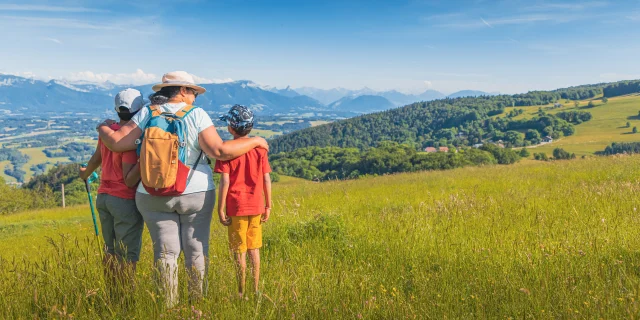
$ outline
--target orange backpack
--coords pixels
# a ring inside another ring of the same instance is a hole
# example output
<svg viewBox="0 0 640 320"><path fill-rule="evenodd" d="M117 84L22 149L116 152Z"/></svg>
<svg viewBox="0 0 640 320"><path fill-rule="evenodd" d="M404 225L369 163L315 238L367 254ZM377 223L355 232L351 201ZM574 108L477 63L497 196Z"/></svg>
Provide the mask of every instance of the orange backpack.
<svg viewBox="0 0 640 320"><path fill-rule="evenodd" d="M161 112L158 106L152 105L147 107L151 116L144 129L142 137L138 142L138 153L140 157L140 167L142 184L149 194L159 196L175 196L183 193L190 177L191 168L187 166L186 161L187 157L186 148L187 129L183 119L191 112L198 107L186 106L174 114L169 112ZM202 156L202 151L193 167L194 171Z"/></svg>

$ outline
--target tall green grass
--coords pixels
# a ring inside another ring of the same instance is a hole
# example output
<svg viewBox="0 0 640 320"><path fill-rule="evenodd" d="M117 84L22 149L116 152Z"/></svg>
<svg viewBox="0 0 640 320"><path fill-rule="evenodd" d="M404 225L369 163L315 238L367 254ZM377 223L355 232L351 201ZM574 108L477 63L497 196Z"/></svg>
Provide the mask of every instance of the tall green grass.
<svg viewBox="0 0 640 320"><path fill-rule="evenodd" d="M378 318L637 318L640 314L640 156L624 156L545 163L526 161L517 165L395 175L351 181L319 183L287 179L276 185L273 218L265 225L262 255L262 296L238 301L232 260L226 249L226 231L215 221L213 227L208 295L204 301L188 301L186 279L181 281L181 305L166 311L153 283L152 252L148 235L144 235L143 251L131 304L106 292L100 262L100 244L92 234L88 208L59 209L0 217L0 293L0 318L194 318L310 319ZM58 221L56 225L38 223L44 219Z"/></svg>

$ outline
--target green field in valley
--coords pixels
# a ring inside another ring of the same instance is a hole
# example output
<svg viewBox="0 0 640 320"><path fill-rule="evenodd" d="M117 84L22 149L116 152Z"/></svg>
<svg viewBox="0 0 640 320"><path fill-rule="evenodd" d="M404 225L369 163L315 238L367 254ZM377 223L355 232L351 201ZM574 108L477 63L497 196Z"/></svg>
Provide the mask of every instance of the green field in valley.
<svg viewBox="0 0 640 320"><path fill-rule="evenodd" d="M564 104L563 108L550 109L548 105L542 107L544 111L553 114L563 111L586 111L591 113L593 118L589 121L575 126L575 134L568 137L563 137L550 144L530 149L531 152L544 152L551 156L554 148L562 148L577 155L591 155L598 151L602 151L613 142L635 142L640 141L640 134L631 134L632 128L636 126L640 127L640 119L637 115L640 111L640 94L614 98L610 98L606 104L599 99L593 101L597 105L592 108L587 108L588 101L581 101L579 107L575 107L573 101L569 103L560 102ZM524 113L514 119L532 118L538 112L539 106L524 107L506 108L506 113L514 109L525 109ZM630 128L625 127L627 122L631 124Z"/></svg>
<svg viewBox="0 0 640 320"><path fill-rule="evenodd" d="M272 220L265 225L262 255L262 296L238 301L231 258L226 248L226 230L213 219L208 297L203 301L187 301L186 279L181 279L181 306L166 311L153 285L152 252L148 233L143 236L143 252L136 279L135 304L124 307L107 295L100 265L100 246L93 235L88 206L30 212L0 217L0 318L136 318L173 318L340 319L509 318L616 319L637 317L640 313L640 156L614 156L551 162L527 161L508 166L474 167L444 171L401 174L347 181L317 183L288 178L274 185L274 206Z"/></svg>
<svg viewBox="0 0 640 320"><path fill-rule="evenodd" d="M253 129L250 135L253 136L258 136L262 137L266 139L270 138L276 135L282 134L283 133L271 130Z"/></svg>
<svg viewBox="0 0 640 320"><path fill-rule="evenodd" d="M45 163L49 163L47 166L47 170L54 166L57 162L68 162L70 161L68 157L60 157L48 158L43 151L46 147L40 147L36 148L30 148L20 149L21 152L31 157L30 158L29 162L22 166L22 170L26 172L25 178L25 182L28 182L34 174L30 169L32 165L42 164Z"/></svg>

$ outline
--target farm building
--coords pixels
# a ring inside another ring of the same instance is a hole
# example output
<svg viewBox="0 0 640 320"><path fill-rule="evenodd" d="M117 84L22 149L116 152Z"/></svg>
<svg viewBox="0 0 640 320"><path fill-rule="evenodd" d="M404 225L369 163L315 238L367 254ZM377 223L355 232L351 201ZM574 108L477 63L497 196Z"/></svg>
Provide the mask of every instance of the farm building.
<svg viewBox="0 0 640 320"><path fill-rule="evenodd" d="M449 148L447 147L441 147L437 148L433 147L427 147L423 150L428 153L441 152L449 152Z"/></svg>

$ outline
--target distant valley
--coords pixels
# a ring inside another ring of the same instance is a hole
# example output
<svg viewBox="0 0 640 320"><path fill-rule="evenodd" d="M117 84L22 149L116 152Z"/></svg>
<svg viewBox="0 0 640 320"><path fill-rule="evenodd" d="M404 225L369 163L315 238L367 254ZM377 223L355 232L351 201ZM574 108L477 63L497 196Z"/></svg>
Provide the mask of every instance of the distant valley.
<svg viewBox="0 0 640 320"><path fill-rule="evenodd" d="M32 176L44 173L57 164L86 161L95 148L95 124L106 117L115 118L113 110L113 97L124 88L133 87L141 91L146 97L152 93L150 85L130 86L111 83L72 82L60 80L45 81L11 75L0 74L0 141L0 174L6 182L18 185L30 180ZM367 88L356 90L337 88L328 90L312 88L278 88L259 85L247 79L228 83L202 84L208 92L198 97L197 104L208 112L214 119L234 104L243 104L251 107L259 116L252 134L268 138L272 138L304 129L365 114L388 110L420 101L430 101L448 97L438 91L428 90L420 94L407 94L396 91L377 91ZM465 90L453 95L489 95L483 92ZM220 126L217 132L225 139L231 138L225 128Z"/></svg>

